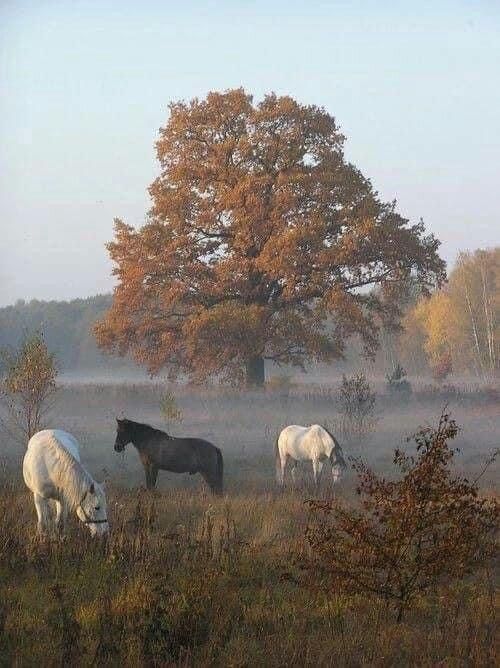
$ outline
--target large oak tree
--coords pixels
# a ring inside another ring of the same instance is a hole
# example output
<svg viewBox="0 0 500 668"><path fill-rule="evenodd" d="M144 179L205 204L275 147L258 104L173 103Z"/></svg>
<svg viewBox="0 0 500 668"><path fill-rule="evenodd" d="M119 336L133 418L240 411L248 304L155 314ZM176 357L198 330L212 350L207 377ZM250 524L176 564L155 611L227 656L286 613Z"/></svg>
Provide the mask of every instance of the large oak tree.
<svg viewBox="0 0 500 668"><path fill-rule="evenodd" d="M309 359L326 360L341 356L346 339L353 334L361 336L369 352L377 345L377 322L398 317L389 300L381 297L413 274L424 289L444 277L444 265L437 253L439 242L425 231L422 222L412 225L397 213L394 203L382 203L368 179L343 157L343 139L333 117L320 107L303 105L290 98L269 94L258 105L242 88L170 105L170 117L156 145L161 172L149 189L153 204L146 223L139 231L117 219L115 240L108 245L118 281L111 310L95 330L101 347L124 354L130 353L154 373L165 367L174 375L184 371L197 381L216 374L260 385L264 379L264 359L300 366Z"/></svg>

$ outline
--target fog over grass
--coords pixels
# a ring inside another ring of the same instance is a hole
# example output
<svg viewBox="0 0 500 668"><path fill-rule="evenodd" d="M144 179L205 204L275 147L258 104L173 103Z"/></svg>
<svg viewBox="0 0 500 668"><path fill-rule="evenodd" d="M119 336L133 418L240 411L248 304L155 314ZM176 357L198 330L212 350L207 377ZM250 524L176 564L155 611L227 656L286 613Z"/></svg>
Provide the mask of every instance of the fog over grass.
<svg viewBox="0 0 500 668"><path fill-rule="evenodd" d="M90 383L84 378L71 377L74 382L63 384L60 388L56 405L50 419L50 427L65 429L74 434L82 444L82 457L96 474L104 467L115 482L129 487L143 484L142 467L133 446L128 445L124 456L117 455L113 450L117 417L124 417L149 424L173 434L205 438L221 448L226 462L226 486L228 490L241 490L241 486L254 490L268 491L274 488L274 442L281 428L289 424L329 424L335 431L340 418L337 400L338 385L309 384L250 392L223 386L199 387L152 382L136 382ZM456 444L460 451L456 464L472 475L479 470L485 458L498 444L500 419L497 390L475 384L440 387L428 384L415 384L413 395L404 401L385 394L383 380L373 383L378 392L375 407L376 425L374 431L359 439L352 438L343 443L346 455L361 456L381 470L389 470L394 449L401 446L421 425L437 423L442 410L450 411L462 428ZM179 475L159 472L159 489L166 490L173 486L201 490L204 486L197 476ZM182 422L167 424L161 414L160 402L167 386L172 391L182 415ZM4 435L1 456L15 475L20 476L20 458L23 448ZM492 469L486 479L493 483L495 477ZM340 488L349 487L349 475Z"/></svg>

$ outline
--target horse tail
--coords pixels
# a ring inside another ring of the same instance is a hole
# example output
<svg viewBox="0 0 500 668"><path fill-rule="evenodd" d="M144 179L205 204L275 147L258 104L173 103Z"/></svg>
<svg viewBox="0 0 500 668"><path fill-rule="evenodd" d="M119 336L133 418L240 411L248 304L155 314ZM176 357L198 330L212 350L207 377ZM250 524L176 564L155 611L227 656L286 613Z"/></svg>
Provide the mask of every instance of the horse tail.
<svg viewBox="0 0 500 668"><path fill-rule="evenodd" d="M279 450L279 438L281 434L278 434L275 440L274 450L275 454L275 460L276 480L281 484L281 458Z"/></svg>
<svg viewBox="0 0 500 668"><path fill-rule="evenodd" d="M223 467L224 469L222 451L218 448L216 448L216 479L214 487L214 492L217 494L223 494Z"/></svg>

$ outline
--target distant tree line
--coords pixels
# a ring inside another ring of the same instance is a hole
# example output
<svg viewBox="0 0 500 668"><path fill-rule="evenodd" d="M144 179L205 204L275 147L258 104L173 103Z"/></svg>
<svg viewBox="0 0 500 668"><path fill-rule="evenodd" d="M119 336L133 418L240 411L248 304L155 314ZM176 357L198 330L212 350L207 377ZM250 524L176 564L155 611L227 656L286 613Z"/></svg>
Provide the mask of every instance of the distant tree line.
<svg viewBox="0 0 500 668"><path fill-rule="evenodd" d="M45 301L33 300L26 302L21 300L10 306L0 308L0 348L17 348L25 337L35 332L42 332L49 351L56 356L58 368L62 371L68 370L97 369L136 368L131 361L105 355L97 348L92 331L94 324L109 309L112 300L111 295L99 295L88 298L65 301Z"/></svg>
<svg viewBox="0 0 500 668"><path fill-rule="evenodd" d="M372 360L366 360L363 343L357 336L351 337L345 347L343 359L336 360L332 365L332 374L363 370L370 374L382 376L393 372L401 363L410 376L431 374L439 381L452 374L469 374L486 379L494 378L499 373L500 355L500 247L461 255L449 275L448 283L428 296L422 295L417 284L410 280L396 295L386 295L403 314L402 329L387 328L379 321L380 348ZM0 348L18 348L25 337L37 332L42 333L50 352L56 356L58 369L62 371L124 370L128 372L139 369L130 358L111 356L100 351L95 341L94 324L101 320L112 305L112 295L99 295L70 301L19 301L14 305L0 308ZM288 373L291 369L274 367L269 369L272 374ZM314 373L315 369L309 365L308 369Z"/></svg>
<svg viewBox="0 0 500 668"><path fill-rule="evenodd" d="M139 371L139 367L129 358L110 355L99 350L93 330L95 323L101 319L112 304L112 294L75 299L70 301L18 300L15 304L0 308L0 350L6 349L14 353L25 339L36 333L42 334L50 353L56 356L58 371L78 371L110 370ZM335 372L347 371L358 364L363 351L360 343L352 340L346 351L346 360L340 360L335 363ZM286 368L280 369L276 367L274 373L286 373Z"/></svg>

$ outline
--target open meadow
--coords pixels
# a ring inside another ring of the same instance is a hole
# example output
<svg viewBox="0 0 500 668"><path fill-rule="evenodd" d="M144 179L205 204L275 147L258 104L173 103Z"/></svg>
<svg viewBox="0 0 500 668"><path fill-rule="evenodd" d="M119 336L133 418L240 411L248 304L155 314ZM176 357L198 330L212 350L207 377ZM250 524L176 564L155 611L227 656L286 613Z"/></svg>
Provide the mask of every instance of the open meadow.
<svg viewBox="0 0 500 668"><path fill-rule="evenodd" d="M274 442L280 429L287 424L327 423L334 432L339 422L335 388L315 385L287 386L253 392L217 387L172 387L183 421L168 426L159 409L164 387L153 384L72 384L61 387L50 425L73 433L81 444L82 460L98 481L106 476L111 535L106 542L93 541L73 518L64 541L38 542L33 501L22 480L23 447L2 436L0 510L0 665L89 665L360 666L364 665L495 666L495 573L481 569L466 579L419 597L401 623L396 623L392 608L374 597L343 592L311 566L311 551L304 534L311 517L305 501L313 496L310 471L305 469L297 489L277 490L274 478ZM500 421L498 392L485 388L437 389L421 388L404 401L378 393L375 430L362 437L342 440L345 456L360 456L378 471L391 475L393 449L414 446L405 440L423 424L435 424L445 406L462 428L454 444L460 449L455 467L471 479L479 475L489 454L498 444ZM142 467L132 444L120 455L113 451L117 416L146 422L177 435L190 435L208 439L223 450L225 470L225 495L221 498L210 496L200 477L160 472L157 491L145 491ZM355 505L356 476L351 469L335 488L335 495ZM497 496L498 467L496 463L481 477L481 492ZM332 496L329 472L324 471L320 496Z"/></svg>

